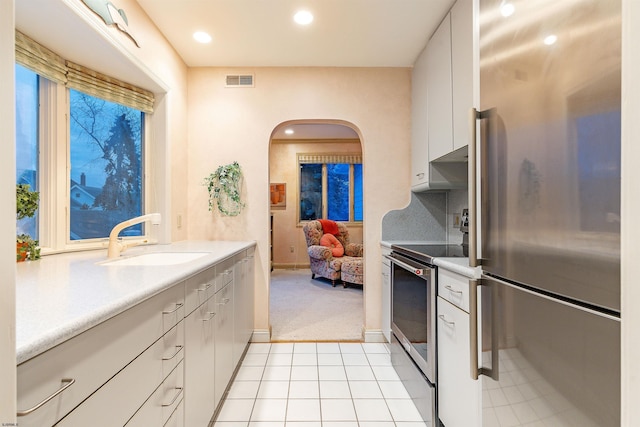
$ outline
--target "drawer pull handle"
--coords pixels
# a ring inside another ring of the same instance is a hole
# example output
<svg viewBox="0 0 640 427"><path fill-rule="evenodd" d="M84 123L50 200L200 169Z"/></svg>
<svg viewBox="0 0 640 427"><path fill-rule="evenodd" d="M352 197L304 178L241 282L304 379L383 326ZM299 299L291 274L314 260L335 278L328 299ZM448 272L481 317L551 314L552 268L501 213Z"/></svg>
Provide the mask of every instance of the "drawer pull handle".
<svg viewBox="0 0 640 427"><path fill-rule="evenodd" d="M65 384L55 392L46 398L38 404L29 409L17 412L17 416L20 417L25 416L35 411L60 394L64 391L69 387L75 383L75 379L66 378L61 380L61 384Z"/></svg>
<svg viewBox="0 0 640 427"><path fill-rule="evenodd" d="M205 319L203 319L204 322L209 321L213 319L214 316L215 318L216 313L214 312L209 312L207 313L211 316Z"/></svg>
<svg viewBox="0 0 640 427"><path fill-rule="evenodd" d="M453 322L447 321L444 315L439 315L438 317L446 324L451 327L455 327L455 322Z"/></svg>
<svg viewBox="0 0 640 427"><path fill-rule="evenodd" d="M211 283L207 283L203 288L198 288L197 291L199 292L203 292L207 290L212 286Z"/></svg>
<svg viewBox="0 0 640 427"><path fill-rule="evenodd" d="M225 305L229 303L230 301L230 299L229 298L225 298L221 301L223 302L219 302L216 304L221 305Z"/></svg>
<svg viewBox="0 0 640 427"><path fill-rule="evenodd" d="M169 357L163 357L162 359L163 361L167 361L172 359L182 351L183 347L184 346L178 345L174 347L176 348L176 350L174 354Z"/></svg>
<svg viewBox="0 0 640 427"><path fill-rule="evenodd" d="M176 308L170 311L164 311L161 313L166 314L172 314L179 310L184 304L182 303L176 303Z"/></svg>
<svg viewBox="0 0 640 427"><path fill-rule="evenodd" d="M183 388L181 387L175 387L176 393L172 400L169 403L165 404L163 402L162 407L167 407L172 405L178 398L182 392Z"/></svg>
<svg viewBox="0 0 640 427"><path fill-rule="evenodd" d="M459 294L461 295L464 293L461 291L453 289L450 285L445 285L445 288L449 291L453 293Z"/></svg>

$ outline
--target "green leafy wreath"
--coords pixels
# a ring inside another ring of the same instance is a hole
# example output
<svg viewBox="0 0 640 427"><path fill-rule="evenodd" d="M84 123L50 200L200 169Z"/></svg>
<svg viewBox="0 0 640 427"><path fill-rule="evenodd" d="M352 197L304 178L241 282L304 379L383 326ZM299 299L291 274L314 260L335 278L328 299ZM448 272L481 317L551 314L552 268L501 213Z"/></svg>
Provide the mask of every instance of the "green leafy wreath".
<svg viewBox="0 0 640 427"><path fill-rule="evenodd" d="M209 193L209 211L213 211L214 202L217 206L219 211L226 216L237 216L241 211L244 206L241 198L242 171L238 162L234 161L233 163L219 166L217 170L204 179Z"/></svg>

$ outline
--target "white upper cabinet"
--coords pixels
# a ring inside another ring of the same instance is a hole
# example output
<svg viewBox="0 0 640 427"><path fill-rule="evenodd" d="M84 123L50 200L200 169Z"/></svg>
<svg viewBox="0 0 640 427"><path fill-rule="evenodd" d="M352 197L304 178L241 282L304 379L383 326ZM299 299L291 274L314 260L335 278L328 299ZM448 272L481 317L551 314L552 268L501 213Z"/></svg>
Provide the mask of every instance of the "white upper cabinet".
<svg viewBox="0 0 640 427"><path fill-rule="evenodd" d="M467 184L466 147L470 140L469 123L469 111L473 105L474 82L473 59L473 0L458 0L443 20L414 64L412 75L412 192L458 188L465 188Z"/></svg>
<svg viewBox="0 0 640 427"><path fill-rule="evenodd" d="M429 147L429 161L434 160L452 151L453 147L452 110L451 24L450 15L448 13L428 43L426 60L428 133Z"/></svg>
<svg viewBox="0 0 640 427"><path fill-rule="evenodd" d="M473 26L473 0L458 0L450 10L451 20L452 83L453 141L453 151L468 145L470 141L469 120L469 111L473 105Z"/></svg>
<svg viewBox="0 0 640 427"><path fill-rule="evenodd" d="M426 68L427 56L425 48L418 58L414 66L412 74L412 149L411 157L412 161L412 188L428 185L429 179L428 125L427 104L427 73Z"/></svg>

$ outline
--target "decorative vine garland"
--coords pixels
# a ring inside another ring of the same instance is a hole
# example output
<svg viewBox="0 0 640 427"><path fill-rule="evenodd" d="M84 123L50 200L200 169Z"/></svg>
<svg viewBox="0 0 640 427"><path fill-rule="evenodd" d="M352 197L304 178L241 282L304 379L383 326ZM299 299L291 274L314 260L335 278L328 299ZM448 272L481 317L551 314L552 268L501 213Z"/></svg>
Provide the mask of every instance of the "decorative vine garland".
<svg viewBox="0 0 640 427"><path fill-rule="evenodd" d="M218 166L217 170L204 179L207 186L209 194L209 210L213 211L214 202L217 205L218 209L224 216L237 216L245 205L241 200L242 172L239 163L234 161L232 164Z"/></svg>

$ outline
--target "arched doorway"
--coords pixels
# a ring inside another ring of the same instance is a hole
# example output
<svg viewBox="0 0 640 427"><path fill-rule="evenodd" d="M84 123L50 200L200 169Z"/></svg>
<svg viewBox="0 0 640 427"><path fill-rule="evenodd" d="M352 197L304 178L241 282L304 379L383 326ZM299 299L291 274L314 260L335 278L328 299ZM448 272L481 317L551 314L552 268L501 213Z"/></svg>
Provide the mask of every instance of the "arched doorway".
<svg viewBox="0 0 640 427"><path fill-rule="evenodd" d="M297 120L282 123L275 128L271 136L269 153L271 261L270 295L269 314L272 341L361 341L364 322L364 286L333 287L331 281L318 277L312 279L306 243L302 227L307 220L322 218L334 219L345 223L349 229L350 242L363 243L362 162L363 147L361 137L356 127L348 122L323 120ZM341 195L334 194L337 187L342 187Z"/></svg>

